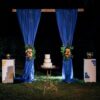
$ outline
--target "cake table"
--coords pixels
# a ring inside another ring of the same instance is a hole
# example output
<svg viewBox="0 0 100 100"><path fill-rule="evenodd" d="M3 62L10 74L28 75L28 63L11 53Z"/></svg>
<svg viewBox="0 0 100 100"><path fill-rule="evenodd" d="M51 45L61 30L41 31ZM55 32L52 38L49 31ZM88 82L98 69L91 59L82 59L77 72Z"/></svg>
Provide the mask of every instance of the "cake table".
<svg viewBox="0 0 100 100"><path fill-rule="evenodd" d="M52 63L51 61L50 54L45 54L44 62L42 66L40 67L45 70L46 70L46 77L47 75L46 83L44 85L44 90L43 95L44 95L46 90L50 90L51 89L57 91L57 87L49 80L49 76L51 76L51 70L56 68Z"/></svg>
<svg viewBox="0 0 100 100"><path fill-rule="evenodd" d="M49 76L51 76L51 70L55 68L55 67L52 63L51 61L50 54L46 54L45 53L44 58L45 56L43 64L41 67L41 68L46 70L47 74L47 78ZM50 72L50 73L49 74L49 72Z"/></svg>
<svg viewBox="0 0 100 100"><path fill-rule="evenodd" d="M47 78L50 76L51 76L51 71L56 68L55 66L51 68L41 67L42 69L46 70L46 74Z"/></svg>

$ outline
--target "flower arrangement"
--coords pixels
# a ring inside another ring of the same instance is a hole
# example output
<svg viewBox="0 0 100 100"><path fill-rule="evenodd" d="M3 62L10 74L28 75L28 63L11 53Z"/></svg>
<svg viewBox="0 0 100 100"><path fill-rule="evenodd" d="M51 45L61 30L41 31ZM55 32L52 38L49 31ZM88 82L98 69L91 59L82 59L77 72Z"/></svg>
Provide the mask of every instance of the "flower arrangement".
<svg viewBox="0 0 100 100"><path fill-rule="evenodd" d="M91 59L93 56L93 52L87 52L86 54L88 59Z"/></svg>
<svg viewBox="0 0 100 100"><path fill-rule="evenodd" d="M7 55L6 53L6 58L9 59L10 59L11 54L10 56L9 52Z"/></svg>
<svg viewBox="0 0 100 100"><path fill-rule="evenodd" d="M35 58L36 51L35 48L29 45L28 45L24 47L26 48L25 49L26 57L30 59Z"/></svg>
<svg viewBox="0 0 100 100"><path fill-rule="evenodd" d="M61 48L61 52L64 58L67 60L70 58L72 58L72 53L70 52L74 49L73 46L67 45L69 46L64 47L66 46L62 46Z"/></svg>

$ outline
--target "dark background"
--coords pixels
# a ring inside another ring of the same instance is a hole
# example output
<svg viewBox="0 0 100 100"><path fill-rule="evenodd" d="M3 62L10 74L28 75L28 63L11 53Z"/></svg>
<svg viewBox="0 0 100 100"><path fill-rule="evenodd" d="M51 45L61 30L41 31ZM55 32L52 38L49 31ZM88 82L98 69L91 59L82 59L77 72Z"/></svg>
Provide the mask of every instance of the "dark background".
<svg viewBox="0 0 100 100"><path fill-rule="evenodd" d="M10 53L12 58L15 58L16 60L16 69L22 69L24 65L24 59L25 61L24 52L24 43L23 39L17 18L16 13L14 13L12 12L12 8L42 8L49 7L47 8L53 7L57 9L58 8L67 8L65 9L73 8L77 8L81 7L85 9L85 11L83 12L79 12L76 26L75 31L73 43L74 49L72 52L74 56L73 60L74 68L74 75L76 78L83 79L83 59L86 58L86 53L87 51L91 51L94 52L94 58L96 58L97 62L97 80L100 81L100 77L99 79L100 74L100 70L98 62L99 58L99 51L96 45L98 43L97 34L98 34L97 30L99 27L99 16L97 11L97 7L95 4L94 0L90 0L92 1L90 2L87 0L79 2L79 0L76 1L78 2L73 2L69 0L67 0L67 3L63 2L62 2L59 0L58 2L54 1L53 3L49 1L50 2L45 1L45 3L41 2L38 3L36 2L33 3L32 1L26 2L26 0L23 4L23 2L18 3L18 1L12 2L14 1L5 1L1 2L0 17L0 60L1 60L6 57L4 56L8 53ZM58 68L57 71L55 71L56 74L61 73L62 56L61 55L60 51L60 47L62 44L62 43L60 39L59 33L56 20L56 16L55 13L42 13L38 29L35 42L35 47L37 52L35 62L35 67L36 71L41 71L41 70L40 66L43 64L44 54L46 53L50 53L53 64ZM38 5L39 3L40 5L40 6Z"/></svg>
<svg viewBox="0 0 100 100"><path fill-rule="evenodd" d="M26 7L31 8L29 7L36 8L41 8L42 7L43 8L48 7L46 8L50 7L49 8L53 7L56 8L54 7L58 8L56 7L60 8L58 7L62 8L60 7L67 8L71 8L76 7L74 8L81 7L85 7L94 6L96 4L97 0L0 0L1 7L3 8L7 7L6 8L10 7L21 8L25 7L26 9Z"/></svg>

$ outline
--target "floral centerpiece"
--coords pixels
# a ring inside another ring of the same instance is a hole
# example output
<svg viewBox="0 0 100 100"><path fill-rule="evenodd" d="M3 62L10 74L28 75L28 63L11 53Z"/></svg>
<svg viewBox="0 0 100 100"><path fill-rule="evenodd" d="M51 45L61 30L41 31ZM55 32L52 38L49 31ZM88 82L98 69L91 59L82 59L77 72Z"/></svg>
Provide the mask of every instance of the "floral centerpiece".
<svg viewBox="0 0 100 100"><path fill-rule="evenodd" d="M10 56L9 52L7 55L6 53L6 58L9 59L10 59L11 54Z"/></svg>
<svg viewBox="0 0 100 100"><path fill-rule="evenodd" d="M72 54L71 50L72 51L73 50L73 46L67 45L66 47L64 46L61 47L61 52L63 56L67 61L68 59L73 57Z"/></svg>
<svg viewBox="0 0 100 100"><path fill-rule="evenodd" d="M87 52L86 54L88 59L91 59L93 56L93 52Z"/></svg>
<svg viewBox="0 0 100 100"><path fill-rule="evenodd" d="M30 59L35 58L36 51L35 48L29 45L28 44L25 48L26 57Z"/></svg>

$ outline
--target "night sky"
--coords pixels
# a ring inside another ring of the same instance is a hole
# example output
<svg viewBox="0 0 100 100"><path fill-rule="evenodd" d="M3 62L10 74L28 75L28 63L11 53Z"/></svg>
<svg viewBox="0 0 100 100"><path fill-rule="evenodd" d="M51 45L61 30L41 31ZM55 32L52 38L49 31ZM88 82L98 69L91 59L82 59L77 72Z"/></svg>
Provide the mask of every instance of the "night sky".
<svg viewBox="0 0 100 100"><path fill-rule="evenodd" d="M97 80L100 80L99 78L100 74L99 75L100 69L98 64L98 60L96 44L97 28L98 19L97 15L95 11L97 10L92 7L87 7L89 6L85 7L85 12L79 12L76 26L75 31L73 42L74 49L72 52L74 56L73 60L74 68L74 76L78 78L83 79L83 59L86 58L86 53L87 51L91 51L94 52L94 58L96 58L97 60ZM42 13L38 29L35 41L35 47L37 52L35 62L35 68L37 71L40 70L40 66L43 64L44 54L46 53L50 53L53 64L57 66L59 74L61 71L62 57L60 51L60 47L62 44L61 40L60 39L59 33L56 20L56 16L55 13ZM15 58L16 60L16 65L19 64L21 64L20 68L23 68L25 56L24 58L24 43L23 38L19 25L16 14L11 11L11 8L6 8L8 9L1 9L0 12L0 60L4 58L6 53L10 53L12 58ZM19 67L20 66L16 67L19 68Z"/></svg>

